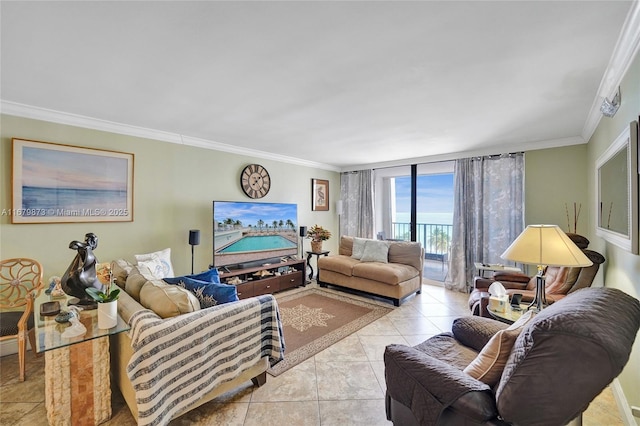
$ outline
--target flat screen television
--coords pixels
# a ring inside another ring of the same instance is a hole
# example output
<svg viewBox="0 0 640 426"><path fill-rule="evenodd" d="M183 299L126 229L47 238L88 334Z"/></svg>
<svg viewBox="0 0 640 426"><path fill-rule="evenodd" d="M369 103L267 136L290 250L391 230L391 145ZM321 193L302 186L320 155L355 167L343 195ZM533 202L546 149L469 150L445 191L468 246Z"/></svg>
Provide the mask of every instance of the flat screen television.
<svg viewBox="0 0 640 426"><path fill-rule="evenodd" d="M255 266L265 263L274 263L285 257L298 255L298 245L297 204L224 201L213 201L213 267L241 268Z"/></svg>

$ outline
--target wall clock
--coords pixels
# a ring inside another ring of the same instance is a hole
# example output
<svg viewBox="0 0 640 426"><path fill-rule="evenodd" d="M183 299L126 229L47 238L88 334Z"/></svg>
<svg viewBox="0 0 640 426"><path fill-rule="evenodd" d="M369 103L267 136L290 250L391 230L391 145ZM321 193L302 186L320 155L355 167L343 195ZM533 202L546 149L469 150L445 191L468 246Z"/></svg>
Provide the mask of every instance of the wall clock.
<svg viewBox="0 0 640 426"><path fill-rule="evenodd" d="M269 174L263 166L256 164L250 164L242 170L240 181L242 189L248 197L255 199L264 197L270 191L271 182Z"/></svg>

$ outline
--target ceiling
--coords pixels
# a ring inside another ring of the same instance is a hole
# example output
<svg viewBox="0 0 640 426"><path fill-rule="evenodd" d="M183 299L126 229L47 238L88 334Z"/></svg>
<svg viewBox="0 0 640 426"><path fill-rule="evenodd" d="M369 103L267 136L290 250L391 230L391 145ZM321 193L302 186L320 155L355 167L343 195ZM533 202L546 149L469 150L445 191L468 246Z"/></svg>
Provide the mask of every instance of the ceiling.
<svg viewBox="0 0 640 426"><path fill-rule="evenodd" d="M632 1L491 1L215 2L1 2L1 95L3 112L15 115L39 114L129 133L148 134L157 139L316 165L337 170L461 157L465 154L493 153L585 143L593 116L603 98L603 82Z"/></svg>

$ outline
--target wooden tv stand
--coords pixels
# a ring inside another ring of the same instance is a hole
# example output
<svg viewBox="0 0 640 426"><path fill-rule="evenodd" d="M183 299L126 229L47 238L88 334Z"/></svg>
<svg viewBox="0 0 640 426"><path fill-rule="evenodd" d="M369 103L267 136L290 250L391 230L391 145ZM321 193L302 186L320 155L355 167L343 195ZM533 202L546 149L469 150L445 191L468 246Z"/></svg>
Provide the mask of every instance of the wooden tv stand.
<svg viewBox="0 0 640 426"><path fill-rule="evenodd" d="M219 270L220 279L224 283L236 285L239 299L243 299L265 294L269 294L296 287L306 285L306 261L302 259L297 260L289 260L285 262L266 264L259 266L226 271Z"/></svg>

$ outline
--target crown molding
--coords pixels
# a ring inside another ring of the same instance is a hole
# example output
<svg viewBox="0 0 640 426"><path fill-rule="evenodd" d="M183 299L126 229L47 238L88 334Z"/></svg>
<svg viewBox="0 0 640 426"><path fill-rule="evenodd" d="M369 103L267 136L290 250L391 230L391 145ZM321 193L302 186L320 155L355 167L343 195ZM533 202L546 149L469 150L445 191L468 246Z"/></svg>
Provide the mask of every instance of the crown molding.
<svg viewBox="0 0 640 426"><path fill-rule="evenodd" d="M438 155L419 157L386 162L347 166L342 168L340 172L347 172L359 170L383 168L389 167L404 166L415 164L432 163L480 156L529 151L575 145L584 144L587 142L579 136L521 143L496 145L476 150L461 151Z"/></svg>
<svg viewBox="0 0 640 426"><path fill-rule="evenodd" d="M636 0L632 4L623 26L606 70L604 74L597 92L581 134L585 141L589 141L603 116L599 109L605 97L611 98L621 83L632 62L638 53L640 48L640 2ZM622 102L624 102L624 94L622 94Z"/></svg>
<svg viewBox="0 0 640 426"><path fill-rule="evenodd" d="M0 100L0 110L2 114L72 126L125 135L196 147L270 160L313 168L339 172L340 168L335 166L257 150L239 147L184 135L113 122L75 114L22 104L4 100Z"/></svg>

